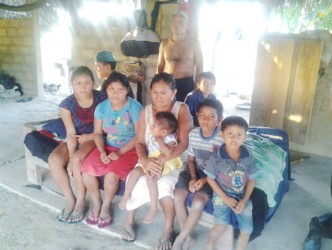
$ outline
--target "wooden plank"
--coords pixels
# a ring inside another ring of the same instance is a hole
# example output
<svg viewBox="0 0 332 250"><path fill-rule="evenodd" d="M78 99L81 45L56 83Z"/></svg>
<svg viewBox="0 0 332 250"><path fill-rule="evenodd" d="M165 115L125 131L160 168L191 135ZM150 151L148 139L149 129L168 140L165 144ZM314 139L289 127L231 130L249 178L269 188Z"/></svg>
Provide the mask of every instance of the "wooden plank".
<svg viewBox="0 0 332 250"><path fill-rule="evenodd" d="M265 126L270 127L283 128L287 93L294 47L294 40L292 39L276 37L269 37L261 40L258 46L256 67L255 74L255 79L252 97L252 99L249 124L255 126Z"/></svg>
<svg viewBox="0 0 332 250"><path fill-rule="evenodd" d="M297 51L297 55L294 55L294 61L296 61L296 66L295 68L293 85L289 89L287 109L287 119L285 119L284 127L288 133L290 141L304 145L306 141L312 110L315 94L317 80L320 62L321 53L324 42L312 40L296 40Z"/></svg>

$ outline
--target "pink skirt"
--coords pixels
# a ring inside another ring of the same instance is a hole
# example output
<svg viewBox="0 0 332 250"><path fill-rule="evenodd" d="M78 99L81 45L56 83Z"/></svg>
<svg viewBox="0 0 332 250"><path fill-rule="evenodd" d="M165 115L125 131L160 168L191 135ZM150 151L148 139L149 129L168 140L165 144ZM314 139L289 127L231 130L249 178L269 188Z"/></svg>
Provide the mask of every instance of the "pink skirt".
<svg viewBox="0 0 332 250"><path fill-rule="evenodd" d="M110 172L114 173L120 176L121 180L125 180L130 171L133 169L138 160L138 157L135 149L130 150L121 156L118 160L105 164L100 160L100 153L97 147L92 151L84 161L81 167L81 171L88 174L92 176L103 176ZM106 150L108 154L111 152L118 150L118 148L112 147L106 145Z"/></svg>

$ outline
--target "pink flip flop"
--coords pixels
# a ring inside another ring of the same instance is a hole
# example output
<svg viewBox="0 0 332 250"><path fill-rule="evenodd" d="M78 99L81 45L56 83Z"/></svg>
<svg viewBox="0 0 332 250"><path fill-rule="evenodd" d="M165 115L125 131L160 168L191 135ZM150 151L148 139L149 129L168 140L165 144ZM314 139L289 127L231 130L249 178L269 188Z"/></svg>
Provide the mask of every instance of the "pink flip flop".
<svg viewBox="0 0 332 250"><path fill-rule="evenodd" d="M88 217L87 216L86 222L87 224L94 225L98 224L98 216L95 216L93 211L91 210Z"/></svg>
<svg viewBox="0 0 332 250"><path fill-rule="evenodd" d="M98 228L104 228L110 225L111 225L112 221L111 217L101 218L100 216L98 219Z"/></svg>

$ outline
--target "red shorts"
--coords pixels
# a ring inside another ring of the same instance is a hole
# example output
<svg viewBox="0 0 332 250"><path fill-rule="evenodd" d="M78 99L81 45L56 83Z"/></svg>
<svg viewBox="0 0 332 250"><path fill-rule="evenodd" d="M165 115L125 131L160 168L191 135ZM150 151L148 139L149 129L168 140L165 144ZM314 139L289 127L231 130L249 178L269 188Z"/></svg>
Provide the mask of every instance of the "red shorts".
<svg viewBox="0 0 332 250"><path fill-rule="evenodd" d="M121 180L125 180L130 171L134 168L135 165L138 161L138 157L135 148L123 154L118 160L112 161L108 164L104 164L100 159L100 153L97 147L92 151L84 161L81 167L81 171L88 174L92 176L103 176L110 172L114 173L120 176ZM106 145L106 150L108 154L111 152L118 150L118 148L112 147Z"/></svg>

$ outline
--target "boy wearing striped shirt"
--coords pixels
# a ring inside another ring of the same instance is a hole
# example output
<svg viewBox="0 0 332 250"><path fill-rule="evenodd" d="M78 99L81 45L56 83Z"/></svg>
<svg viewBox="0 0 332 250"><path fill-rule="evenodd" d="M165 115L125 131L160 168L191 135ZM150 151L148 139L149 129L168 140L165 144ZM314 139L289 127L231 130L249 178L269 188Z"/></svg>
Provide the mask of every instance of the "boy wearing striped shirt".
<svg viewBox="0 0 332 250"><path fill-rule="evenodd" d="M207 182L207 177L204 171L206 165L212 153L217 151L223 142L223 140L220 134L220 129L219 125L222 119L223 106L217 99L205 99L198 107L197 116L200 127L193 128L189 135L189 143L187 151L188 157L187 167L180 175L174 191L174 202L176 214L181 230L174 243L172 249L184 249L188 248L192 241L190 234L193 228L199 219L204 208L209 199L212 197L213 191ZM190 192L195 194L189 215L186 207L185 202L187 196Z"/></svg>

